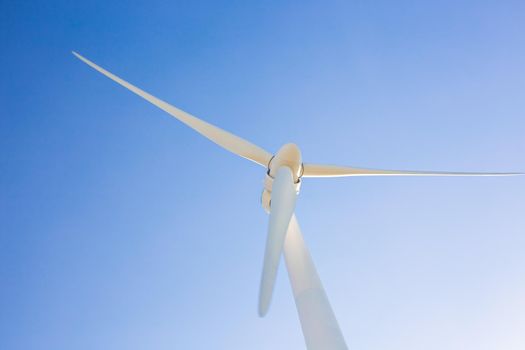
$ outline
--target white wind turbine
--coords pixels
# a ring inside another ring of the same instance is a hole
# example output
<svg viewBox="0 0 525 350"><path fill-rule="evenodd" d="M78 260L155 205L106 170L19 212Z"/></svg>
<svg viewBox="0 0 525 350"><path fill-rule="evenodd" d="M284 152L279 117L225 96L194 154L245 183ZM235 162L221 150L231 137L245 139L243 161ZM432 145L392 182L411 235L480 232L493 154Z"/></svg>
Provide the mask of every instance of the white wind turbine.
<svg viewBox="0 0 525 350"><path fill-rule="evenodd" d="M295 204L302 178L313 177L376 176L500 176L523 175L519 173L480 173L448 172L429 172L367 169L361 168L303 163L299 148L294 144L286 144L274 155L259 147L235 135L197 118L155 97L109 72L73 51L75 56L88 65L158 107L218 145L233 153L257 163L267 169L262 196L262 206L269 215L269 225L260 288L258 310L261 317L267 313L271 300L274 285L282 251L283 252L307 348L311 350L331 350L348 349L303 238L296 218L294 214Z"/></svg>

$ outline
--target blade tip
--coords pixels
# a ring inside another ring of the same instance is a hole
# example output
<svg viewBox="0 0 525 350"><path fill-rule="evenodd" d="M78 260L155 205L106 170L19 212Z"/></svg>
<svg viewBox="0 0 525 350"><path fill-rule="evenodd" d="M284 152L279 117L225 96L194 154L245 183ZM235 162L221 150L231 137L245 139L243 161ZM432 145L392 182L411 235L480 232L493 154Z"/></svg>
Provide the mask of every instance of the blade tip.
<svg viewBox="0 0 525 350"><path fill-rule="evenodd" d="M83 58L80 54L73 50L71 52L72 56L73 55L77 58L81 60L83 60Z"/></svg>
<svg viewBox="0 0 525 350"><path fill-rule="evenodd" d="M77 52L73 50L71 52L75 57L84 62L86 63L90 62L87 59Z"/></svg>
<svg viewBox="0 0 525 350"><path fill-rule="evenodd" d="M265 298L261 297L259 298L258 309L258 314L260 318L265 317L268 312L269 308L269 301Z"/></svg>
<svg viewBox="0 0 525 350"><path fill-rule="evenodd" d="M266 309L261 309L263 308L259 307L258 312L258 316L261 318L265 317L268 311L267 307Z"/></svg>

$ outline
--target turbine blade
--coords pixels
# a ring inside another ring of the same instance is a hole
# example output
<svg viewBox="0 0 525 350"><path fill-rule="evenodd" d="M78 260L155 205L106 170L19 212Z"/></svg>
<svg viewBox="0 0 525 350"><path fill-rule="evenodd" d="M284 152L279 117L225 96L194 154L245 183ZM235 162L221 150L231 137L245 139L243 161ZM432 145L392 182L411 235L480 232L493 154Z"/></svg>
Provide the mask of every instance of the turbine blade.
<svg viewBox="0 0 525 350"><path fill-rule="evenodd" d="M294 178L291 169L285 166L281 166L277 171L272 187L270 214L265 253L259 295L258 313L262 318L268 311L271 300L276 277L286 233L295 208L297 194L294 184Z"/></svg>
<svg viewBox="0 0 525 350"><path fill-rule="evenodd" d="M303 177L335 177L358 176L505 176L524 175L521 173L495 173L473 172L452 172L430 171L415 171L393 170L370 169L350 167L345 167L330 165L308 164L304 164L304 170Z"/></svg>
<svg viewBox="0 0 525 350"><path fill-rule="evenodd" d="M347 349L345 341L329 302L311 257L303 239L296 217L293 214L288 230L284 246L284 255L289 277L291 283L297 309L306 344L308 350L342 350Z"/></svg>
<svg viewBox="0 0 525 350"><path fill-rule="evenodd" d="M272 155L263 149L235 135L197 118L157 98L111 73L75 52L72 52L76 57L97 71L163 110L213 142L231 152L266 167L271 159Z"/></svg>

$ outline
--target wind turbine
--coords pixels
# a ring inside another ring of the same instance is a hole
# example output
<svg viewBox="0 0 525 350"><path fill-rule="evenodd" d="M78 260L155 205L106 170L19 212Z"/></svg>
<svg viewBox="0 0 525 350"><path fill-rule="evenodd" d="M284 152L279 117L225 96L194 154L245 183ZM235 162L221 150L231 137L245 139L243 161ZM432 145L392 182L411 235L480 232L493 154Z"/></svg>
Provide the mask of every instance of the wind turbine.
<svg viewBox="0 0 525 350"><path fill-rule="evenodd" d="M262 196L262 206L269 215L268 231L260 286L258 310L260 317L265 316L269 308L281 255L283 252L307 349L312 350L333 350L348 349L345 341L301 233L294 211L297 197L303 178L314 177L379 176L502 176L523 175L519 173L426 172L416 171L381 170L307 163L303 163L301 153L297 145L291 143L283 145L275 155L246 140L195 117L157 98L111 73L75 52L72 52L76 57L102 74L158 107L218 145L235 154L252 161L264 167L266 171Z"/></svg>

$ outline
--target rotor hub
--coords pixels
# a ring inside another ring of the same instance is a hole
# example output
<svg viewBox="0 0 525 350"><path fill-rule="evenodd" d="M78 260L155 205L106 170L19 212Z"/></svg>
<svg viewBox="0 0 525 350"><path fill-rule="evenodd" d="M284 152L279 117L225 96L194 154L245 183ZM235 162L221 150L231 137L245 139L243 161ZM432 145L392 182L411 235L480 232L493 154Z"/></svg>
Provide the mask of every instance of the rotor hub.
<svg viewBox="0 0 525 350"><path fill-rule="evenodd" d="M303 169L302 162L302 158L300 150L298 146L292 143L289 143L282 146L277 153L273 156L269 162L268 167L268 173L271 177L275 177L278 168L282 166L286 166L290 168L294 177L294 182L299 182L302 175Z"/></svg>
<svg viewBox="0 0 525 350"><path fill-rule="evenodd" d="M304 171L302 161L301 153L296 144L288 143L281 147L277 153L270 159L267 172L264 181L264 189L261 198L262 205L266 212L270 212L272 188L274 179L278 169L283 166L290 168L294 177L294 183L297 194L299 193L301 182L301 178Z"/></svg>

